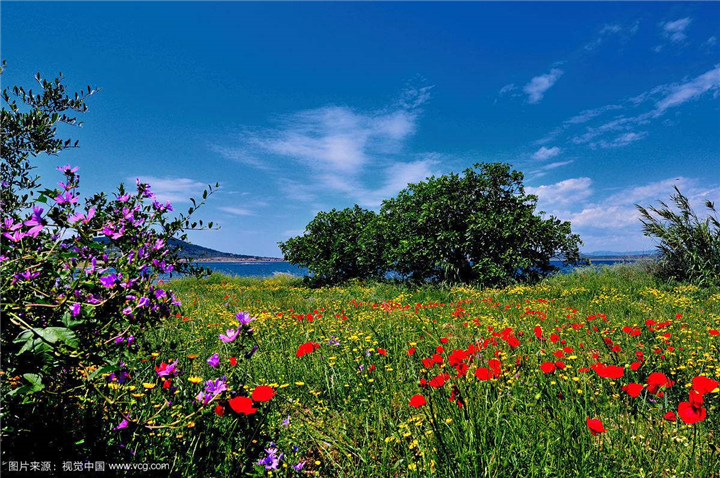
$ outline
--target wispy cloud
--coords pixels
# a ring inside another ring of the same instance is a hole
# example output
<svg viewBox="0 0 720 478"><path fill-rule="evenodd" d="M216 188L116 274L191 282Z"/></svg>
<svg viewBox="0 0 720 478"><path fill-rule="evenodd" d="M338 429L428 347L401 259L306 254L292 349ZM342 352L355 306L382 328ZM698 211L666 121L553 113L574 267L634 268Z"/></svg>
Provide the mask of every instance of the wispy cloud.
<svg viewBox="0 0 720 478"><path fill-rule="evenodd" d="M590 143L590 147L594 149L599 148L605 149L623 147L643 139L649 135L645 130L641 132L630 132L621 134L609 141L603 140Z"/></svg>
<svg viewBox="0 0 720 478"><path fill-rule="evenodd" d="M514 83L510 83L502 87L499 91L499 95L502 96L518 89Z"/></svg>
<svg viewBox="0 0 720 478"><path fill-rule="evenodd" d="M418 155L412 161L404 157L407 142L416 132L422 108L430 99L432 86L408 86L393 105L376 111L365 111L347 106L329 105L285 115L277 118L275 127L242 132L240 147L213 146L213 150L228 158L261 168L264 163L257 164L260 158L267 161L283 158L303 167L311 174L314 183L311 188L294 178L278 177L279 171L273 172L281 188L289 197L308 202L317 200L317 185L342 194L365 206L377 206L382 199L392 196L411 182L418 182L435 173L439 161L437 155ZM371 176L366 173L371 169L378 172Z"/></svg>
<svg viewBox="0 0 720 478"><path fill-rule="evenodd" d="M189 203L191 197L199 198L204 190L207 188L208 184L187 178L160 177L148 176L139 176L140 181L149 184L152 192L154 192L159 201L169 201L172 203ZM128 177L128 182L135 182L136 177Z"/></svg>
<svg viewBox="0 0 720 478"><path fill-rule="evenodd" d="M592 109L585 110L578 114L565 121L565 124L580 124L585 123L596 117L597 117L608 111L619 110L623 108L622 106L612 104L601 107Z"/></svg>
<svg viewBox="0 0 720 478"><path fill-rule="evenodd" d="M622 40L627 40L639 30L639 21L636 21L631 24L612 23L603 25L599 30L596 36L590 41L584 45L583 49L587 52L593 51L607 41L610 37L618 37Z"/></svg>
<svg viewBox="0 0 720 478"><path fill-rule="evenodd" d="M688 17L676 20L665 22L659 24L662 31L663 36L676 43L684 41L687 37L685 31L691 23L692 19Z"/></svg>
<svg viewBox="0 0 720 478"><path fill-rule="evenodd" d="M627 98L615 103L583 111L565 121L540 140L536 141L536 145L556 141L566 134L573 134L568 141L577 145L587 145L592 148L617 148L629 145L648 137L648 131L636 131L640 127L648 125L662 117L670 109L679 107L684 104L699 99L704 95L711 94L715 99L720 93L720 64L702 74L678 83L658 85L640 94ZM615 111L627 114L599 121L606 113ZM576 130L581 124L585 130ZM626 115L633 111L635 115Z"/></svg>
<svg viewBox="0 0 720 478"><path fill-rule="evenodd" d="M717 92L720 87L720 66L716 66L715 68L695 78L680 84L669 86L667 94L655 104L658 115L663 113L669 108L679 106L688 101L696 99L705 93L711 91Z"/></svg>
<svg viewBox="0 0 720 478"><path fill-rule="evenodd" d="M255 215L255 213L249 209L236 207L219 207L218 209L233 215L242 216L248 216Z"/></svg>
<svg viewBox="0 0 720 478"><path fill-rule="evenodd" d="M556 146L555 147L547 148L543 146L532 155L532 159L542 161L547 160L556 156L560 154L560 148Z"/></svg>
<svg viewBox="0 0 720 478"><path fill-rule="evenodd" d="M528 84L523 87L523 91L527 94L529 103L534 104L538 103L543 99L544 95L558 80L564 73L562 69L553 68L549 73L533 77Z"/></svg>

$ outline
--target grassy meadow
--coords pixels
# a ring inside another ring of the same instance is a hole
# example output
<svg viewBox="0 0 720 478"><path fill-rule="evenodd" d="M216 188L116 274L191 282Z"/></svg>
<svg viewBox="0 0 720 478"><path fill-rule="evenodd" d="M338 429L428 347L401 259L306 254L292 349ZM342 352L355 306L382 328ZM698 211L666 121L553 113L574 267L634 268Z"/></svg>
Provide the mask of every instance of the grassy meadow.
<svg viewBox="0 0 720 478"><path fill-rule="evenodd" d="M183 373L174 380L180 393L196 394L206 381L226 373L229 386L249 395L259 385L271 386L276 394L251 415L238 414L224 404L213 412L214 402L170 428L153 431L146 439L156 445L136 452L148 461L174 452L174 469L183 473L221 476L240 472L284 476L543 476L632 477L720 476L720 395L717 388L704 394L705 419L687 425L678 413L679 402L686 402L695 376L720 379L720 291L658 282L635 266L617 266L599 271L588 269L550 278L535 286L519 286L498 290L477 290L469 287L439 288L378 284L309 289L298 279L280 277L261 280L213 275L206 279L183 279L164 284L182 297L186 315L169 319L151 334L148 365L175 360ZM251 358L232 365L233 351L217 337L237 324L238 310L255 315L253 340L258 349ZM147 387L134 395L134 403L162 409L161 387ZM205 420L223 422L204 440L183 430L202 426ZM210 468L198 468L206 447L225 457ZM265 457L269 446L276 459L269 467L254 462ZM221 364L216 370L205 359L217 352ZM156 381L154 368L148 367L146 381ZM668 379L657 383L660 372Z"/></svg>

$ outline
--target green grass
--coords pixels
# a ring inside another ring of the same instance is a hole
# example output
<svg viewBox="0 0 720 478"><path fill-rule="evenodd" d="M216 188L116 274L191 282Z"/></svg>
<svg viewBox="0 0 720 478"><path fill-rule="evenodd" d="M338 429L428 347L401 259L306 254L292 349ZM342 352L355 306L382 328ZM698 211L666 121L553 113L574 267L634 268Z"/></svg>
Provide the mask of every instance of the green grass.
<svg viewBox="0 0 720 478"><path fill-rule="evenodd" d="M284 277L261 280L214 275L204 280L182 279L167 284L184 300L185 318L172 318L151 332L146 352L159 354L150 362L175 359L187 374L177 380L181 396L193 396L203 385L186 382L190 374L208 380L226 372L237 390L270 383L278 394L249 418L228 411L222 418L212 414L212 405L174 428L158 430L152 437L136 433L139 457L175 462L175 471L186 476L224 476L251 472L267 441L274 442L286 456L275 474L361 477L376 476L576 476L599 477L638 476L718 476L720 465L720 393L705 394L706 419L694 425L665 421L662 414L686 400L693 376L720 377L718 361L720 338L708 332L720 328L720 295L717 290L658 282L638 267L618 266L601 270L588 269L550 278L539 285L498 290L412 288L396 284L350 284L342 287L306 289L300 280ZM254 341L260 347L253 358L212 370L204 360L217 351L225 362L235 351L218 340L218 334L237 324L233 315L242 309L256 316ZM491 337L490 326L496 333L510 326L521 344L514 348L500 338L465 361L470 366L465 377L456 378L457 372L448 363L448 354ZM643 383L651 372L662 372L676 382L661 399L644 392L636 399L620 390L629 382ZM578 371L599 361L626 367L622 379L601 379L594 371ZM495 357L502 362L502 375L490 381L477 380L473 371ZM421 360L445 348L443 366L426 370ZM157 387L135 401L133 407L156 405L161 391ZM568 367L546 376L538 367L541 362L563 360ZM418 384L445 371L450 375L446 384L438 389ZM586 417L601 419L608 431L593 437L586 424ZM317 342L321 348L298 359L295 353L300 343ZM428 405L416 409L407 404L414 393L425 396ZM542 326L544 339L555 333L563 343L536 340L533 329ZM634 338L622 331L622 326L641 327L642 333ZM629 368L642 350L645 360L637 372ZM645 322L671 322L661 330L651 331ZM551 354L564 346L574 348L561 359ZM300 473L289 468L300 460L307 462ZM150 369L136 381L155 380ZM464 407L448 399L453 391ZM615 352L604 338L621 347ZM281 424L289 416L289 427Z"/></svg>

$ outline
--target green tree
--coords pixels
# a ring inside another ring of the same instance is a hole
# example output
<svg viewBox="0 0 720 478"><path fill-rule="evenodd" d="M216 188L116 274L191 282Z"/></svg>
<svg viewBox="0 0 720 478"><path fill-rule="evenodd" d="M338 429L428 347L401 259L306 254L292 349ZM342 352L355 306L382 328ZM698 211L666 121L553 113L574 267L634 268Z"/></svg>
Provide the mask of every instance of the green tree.
<svg viewBox="0 0 720 478"><path fill-rule="evenodd" d="M579 236L571 233L570 223L551 217L545 219L536 213L537 197L524 193L522 172L512 170L508 164L486 163L466 169L462 175L452 174L429 178L425 181L409 185L394 198L384 201L381 208L382 228L389 239L386 249L388 267L415 281L438 281L475 283L481 286L502 286L510 283L536 280L555 270L549 261L556 256L572 264L579 260Z"/></svg>
<svg viewBox="0 0 720 478"><path fill-rule="evenodd" d="M580 238L571 232L570 223L536 213L537 198L524 192L522 183L523 175L506 164L492 163L476 165L460 174L450 174L409 185L394 198L383 201L379 215L358 207L318 214L308 226L304 235L281 244L282 251L290 262L306 267L319 279L328 282L336 282L354 278L383 278L388 270L416 282L475 283L482 286L502 286L510 283L536 280L555 270L549 261L556 256L569 263L578 263Z"/></svg>
<svg viewBox="0 0 720 478"><path fill-rule="evenodd" d="M381 278L385 273L379 251L383 243L372 226L376 220L377 214L356 205L352 208L318 213L314 219L307 225L304 234L290 239L279 244L286 259L292 263L309 269L313 276L312 280L317 283L334 283L356 278L366 279L373 278Z"/></svg>

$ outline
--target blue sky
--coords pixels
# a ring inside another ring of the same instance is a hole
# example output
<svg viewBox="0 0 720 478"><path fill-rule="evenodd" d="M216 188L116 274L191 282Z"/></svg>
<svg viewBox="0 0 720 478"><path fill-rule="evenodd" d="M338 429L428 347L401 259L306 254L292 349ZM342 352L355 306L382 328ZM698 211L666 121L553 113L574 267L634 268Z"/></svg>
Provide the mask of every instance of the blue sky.
<svg viewBox="0 0 720 478"><path fill-rule="evenodd" d="M653 243L642 236L633 204L666 199L675 184L696 203L720 199L720 3L254 3L234 2L212 3L29 3L1 2L1 55L9 63L1 83L31 86L36 71L50 77L62 70L70 88L101 87L102 91L90 99L84 127L70 132L82 146L57 158L43 158L41 172L48 184L55 181L57 163L79 165L85 192L112 189L140 177L150 182L158 195L185 209L192 194L197 198L205 183L221 183L201 217L221 224L221 230L192 233L193 242L229 252L279 256L277 242L299 233L318 211L358 204L372 209L410 183L486 161L507 161L525 173L527 190L539 196L542 209L570 220L585 242L584 251L650 249Z"/></svg>

